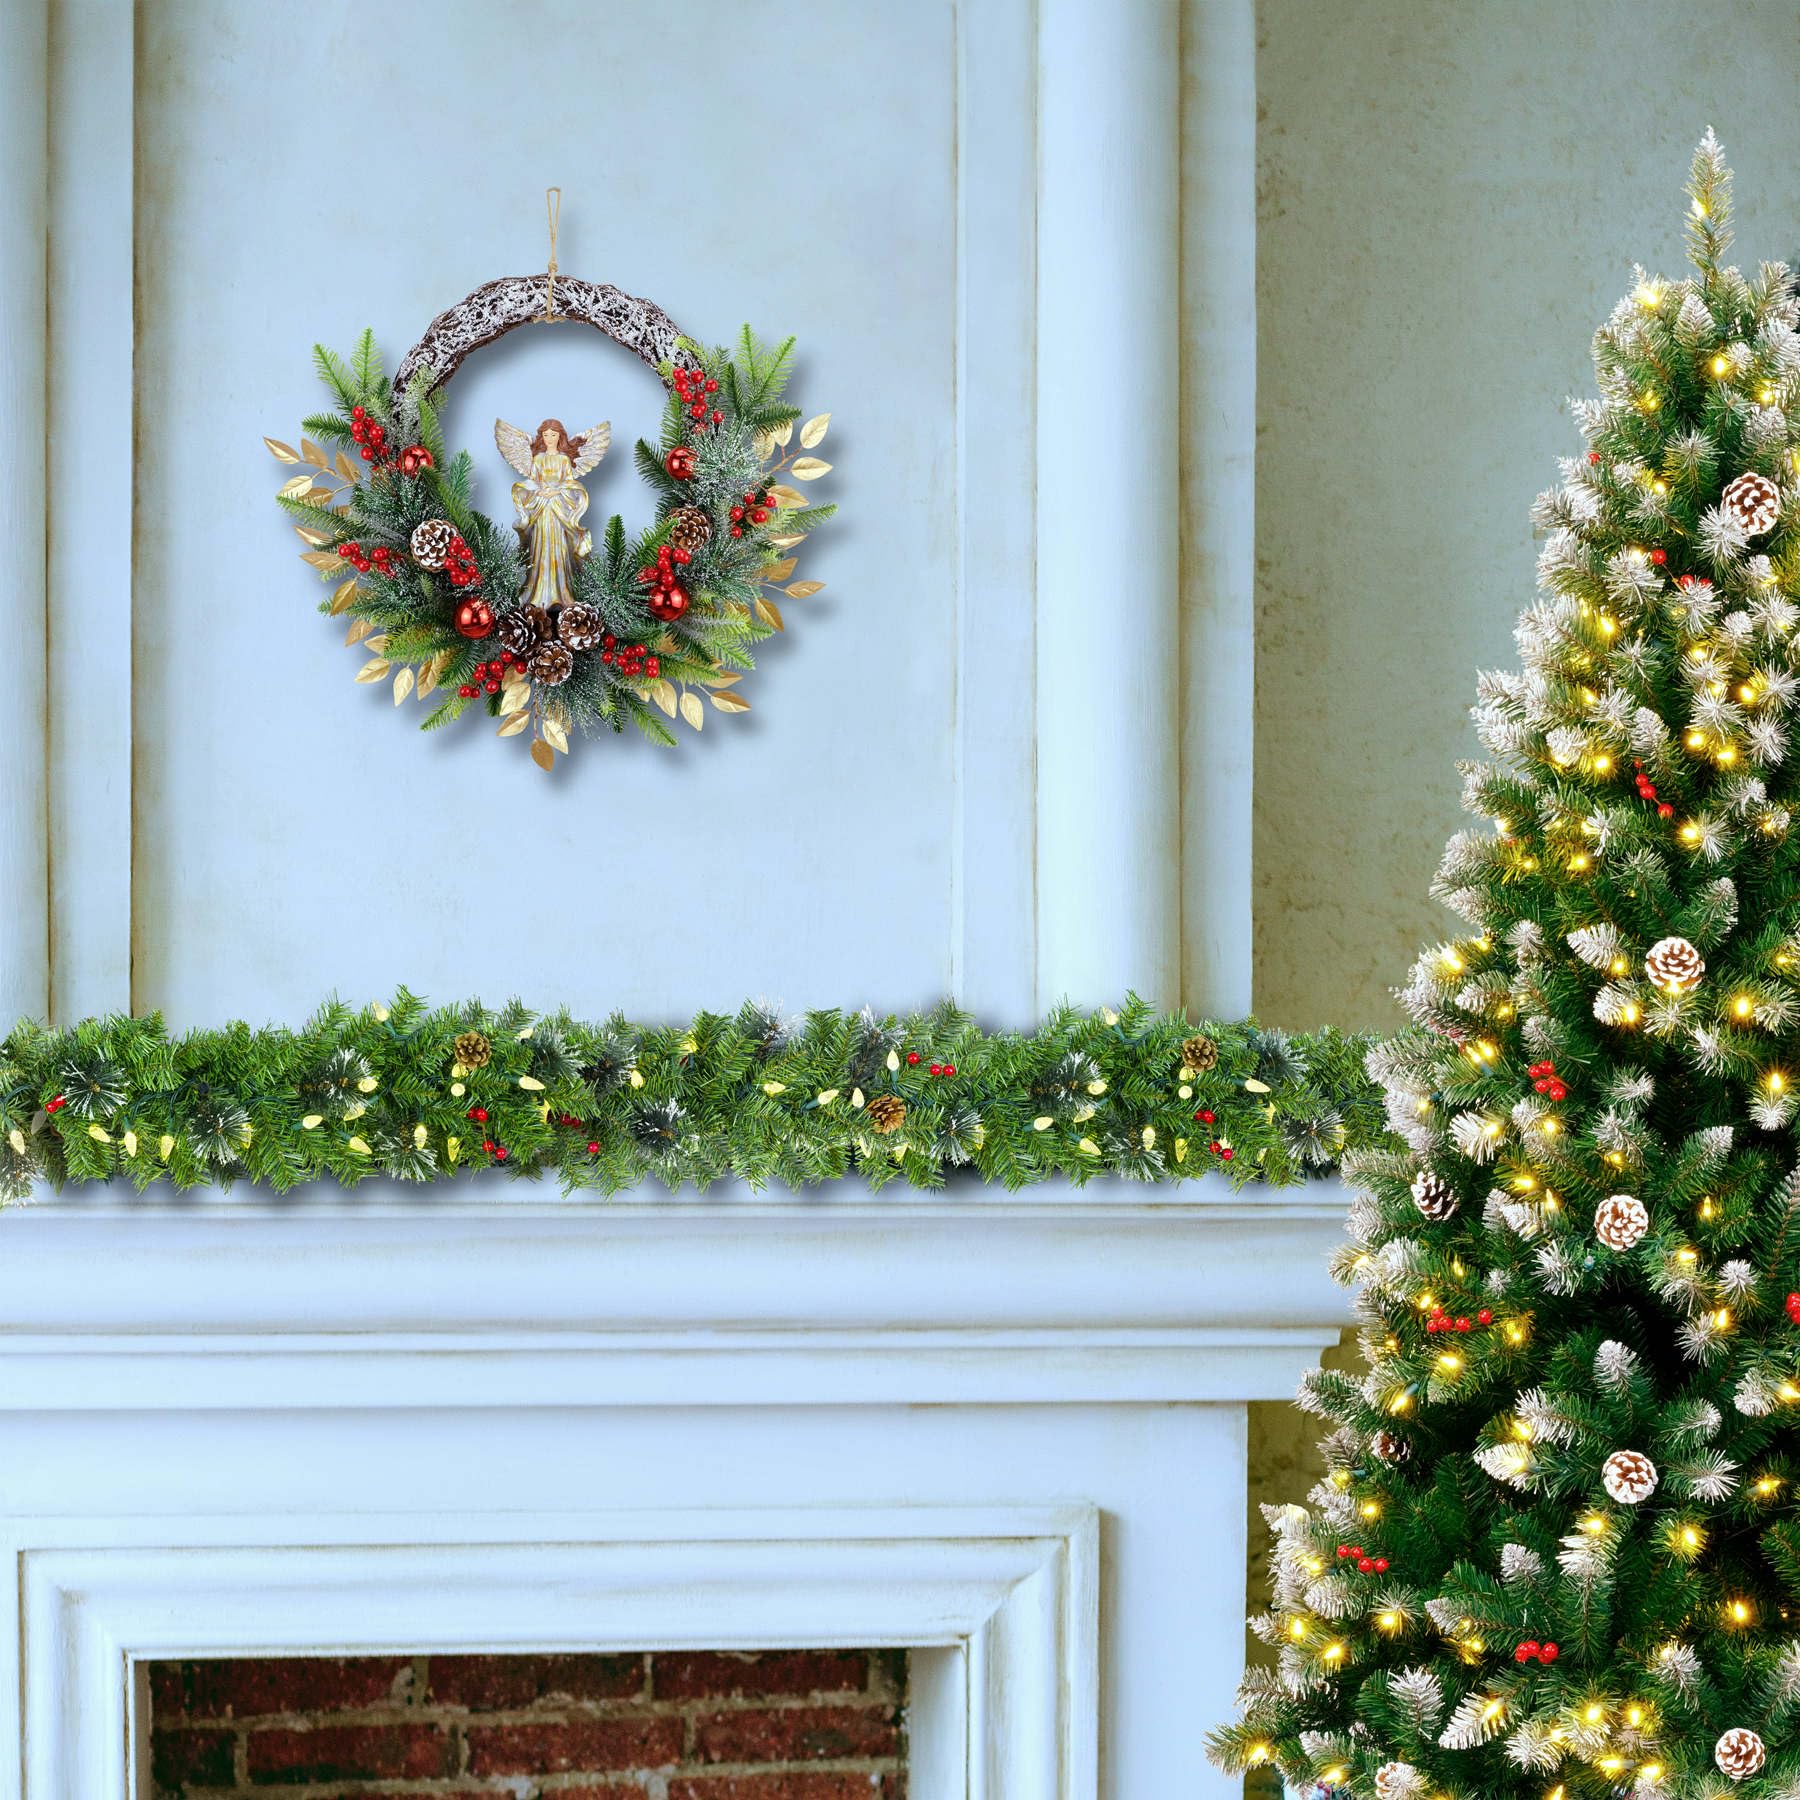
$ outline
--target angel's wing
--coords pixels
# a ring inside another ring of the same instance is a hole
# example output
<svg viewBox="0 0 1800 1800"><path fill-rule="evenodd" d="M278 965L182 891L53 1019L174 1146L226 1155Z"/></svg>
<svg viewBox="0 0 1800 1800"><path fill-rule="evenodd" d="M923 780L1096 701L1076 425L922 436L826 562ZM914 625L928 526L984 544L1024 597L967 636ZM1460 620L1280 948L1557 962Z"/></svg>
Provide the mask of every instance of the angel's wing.
<svg viewBox="0 0 1800 1800"><path fill-rule="evenodd" d="M507 462L522 478L529 479L532 473L532 459L531 440L528 434L507 422L496 419L495 440L500 452Z"/></svg>
<svg viewBox="0 0 1800 1800"><path fill-rule="evenodd" d="M602 422L582 435L580 453L574 460L572 474L574 479L579 479L594 469L610 447L610 422Z"/></svg>

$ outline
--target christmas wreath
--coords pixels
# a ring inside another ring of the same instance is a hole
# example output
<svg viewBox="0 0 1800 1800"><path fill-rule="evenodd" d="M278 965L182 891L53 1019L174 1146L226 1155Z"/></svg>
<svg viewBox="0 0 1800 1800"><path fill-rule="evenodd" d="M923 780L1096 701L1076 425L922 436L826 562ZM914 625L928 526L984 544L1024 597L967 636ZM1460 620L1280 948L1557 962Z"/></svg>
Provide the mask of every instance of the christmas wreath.
<svg viewBox="0 0 1800 1800"><path fill-rule="evenodd" d="M793 365L794 339L767 346L745 326L734 349L704 349L681 335L660 309L607 287L551 274L493 281L438 317L389 381L369 330L348 359L316 345L314 361L335 405L306 419L299 448L265 437L271 455L296 469L277 494L305 545L302 558L334 586L321 611L350 618L346 642L368 653L355 680L390 685L394 702L435 701L421 727L431 731L477 708L498 721L498 736L529 736L534 762L548 771L573 737L633 724L658 743L675 744L674 720L700 731L707 703L722 713L750 710L738 687L756 642L785 627L778 598L806 599L824 584L794 579L796 546L836 509L810 503L792 483L818 480L831 466L811 453L827 433L829 413L806 419L782 398ZM435 402L467 353L521 324L544 320L588 322L656 368L668 391L658 443L637 442L635 464L656 500L656 521L633 537L615 514L598 537L584 527L585 476L608 448L608 425L575 435L550 418L532 434L498 421L495 440L520 478L512 490L519 523L507 528L474 508L474 462L467 450L447 454Z"/></svg>

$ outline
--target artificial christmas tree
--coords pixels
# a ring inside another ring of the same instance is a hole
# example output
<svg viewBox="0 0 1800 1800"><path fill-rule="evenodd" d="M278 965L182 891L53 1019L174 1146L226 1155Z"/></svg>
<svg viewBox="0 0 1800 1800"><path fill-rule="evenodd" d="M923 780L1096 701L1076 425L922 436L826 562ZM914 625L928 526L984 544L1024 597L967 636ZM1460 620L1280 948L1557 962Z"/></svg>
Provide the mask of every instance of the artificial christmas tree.
<svg viewBox="0 0 1800 1800"><path fill-rule="evenodd" d="M1539 502L1541 595L1518 627L1524 674L1483 676L1475 716L1494 763L1467 767L1465 802L1487 825L1451 840L1436 890L1471 929L1422 957L1402 995L1416 1026L1371 1058L1400 1145L1345 1160L1359 1190L1336 1272L1357 1287L1366 1375L1314 1373L1300 1402L1334 1421L1310 1504L1268 1509L1276 1541L1270 1610L1252 1623L1278 1659L1245 1680L1241 1722L1213 1735L1213 1757L1231 1771L1277 1763L1291 1783L1384 1800L1586 1800L1609 1796L1800 1800L1800 1303L1800 1180L1792 1131L1800 1058L1800 866L1791 737L1800 696L1800 314L1786 267L1728 268L1730 177L1710 131L1693 160L1687 233L1695 273L1678 281L1643 274L1594 340L1600 397L1574 409L1587 446Z"/></svg>

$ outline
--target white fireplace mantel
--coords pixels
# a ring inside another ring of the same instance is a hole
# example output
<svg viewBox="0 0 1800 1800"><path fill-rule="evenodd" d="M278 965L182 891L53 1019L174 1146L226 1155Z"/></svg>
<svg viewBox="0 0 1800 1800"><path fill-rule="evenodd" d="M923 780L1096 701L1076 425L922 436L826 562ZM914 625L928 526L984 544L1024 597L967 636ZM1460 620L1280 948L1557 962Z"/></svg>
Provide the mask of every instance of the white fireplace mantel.
<svg viewBox="0 0 1800 1800"><path fill-rule="evenodd" d="M1 1584L0 1689L0 1800L138 1800L143 1663L157 1655L291 1650L904 1644L916 1648L913 1792L922 1800L1108 1800L1233 1790L1196 1766L1194 1724L1226 1713L1242 1646L1246 1402L1284 1396L1349 1317L1323 1263L1342 1226L1339 1188L1239 1197L1198 1183L1198 1199L1111 1183L1014 1197L874 1195L842 1183L831 1198L773 1200L730 1189L705 1198L566 1203L523 1183L507 1199L449 1204L392 1187L276 1200L59 1202L0 1215L0 1547L17 1577Z"/></svg>

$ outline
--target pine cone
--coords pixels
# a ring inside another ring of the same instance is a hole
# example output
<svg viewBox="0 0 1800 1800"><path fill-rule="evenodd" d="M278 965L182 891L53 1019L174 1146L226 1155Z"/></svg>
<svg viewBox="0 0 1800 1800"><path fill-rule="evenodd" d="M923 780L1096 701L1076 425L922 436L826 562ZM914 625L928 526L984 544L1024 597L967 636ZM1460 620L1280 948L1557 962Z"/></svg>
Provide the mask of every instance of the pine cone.
<svg viewBox="0 0 1800 1800"><path fill-rule="evenodd" d="M546 686L558 686L567 680L573 671L574 659L569 650L559 643L547 642L540 645L530 660L529 671L533 680Z"/></svg>
<svg viewBox="0 0 1800 1800"><path fill-rule="evenodd" d="M1644 967L1647 976L1658 987L1671 994L1684 993L1696 987L1705 972L1706 964L1697 949L1686 938L1671 936L1659 940L1646 955Z"/></svg>
<svg viewBox="0 0 1800 1800"><path fill-rule="evenodd" d="M525 609L526 615L539 642L555 641L557 635L555 614L553 610L533 605Z"/></svg>
<svg viewBox="0 0 1800 1800"><path fill-rule="evenodd" d="M419 566L429 571L440 571L445 565L446 555L457 534L450 522L442 517L422 521L411 534L410 545L412 556Z"/></svg>
<svg viewBox="0 0 1800 1800"><path fill-rule="evenodd" d="M526 610L522 608L514 608L499 614L496 625L496 641L501 649L508 651L518 660L527 660L535 650L538 641L535 628Z"/></svg>
<svg viewBox="0 0 1800 1800"><path fill-rule="evenodd" d="M562 644L572 651L585 651L599 644L604 633L604 622L598 610L583 603L571 603L561 609L557 621L557 634Z"/></svg>
<svg viewBox="0 0 1800 1800"><path fill-rule="evenodd" d="M1727 1731L1717 1740L1714 1753L1715 1764L1732 1781L1741 1781L1755 1774L1763 1767L1766 1757L1764 1741L1753 1729L1738 1727Z"/></svg>
<svg viewBox="0 0 1800 1800"><path fill-rule="evenodd" d="M1373 1784L1377 1800L1408 1800L1417 1790L1420 1785L1419 1771L1412 1765L1402 1761L1391 1761L1380 1766L1375 1772Z"/></svg>
<svg viewBox="0 0 1800 1800"><path fill-rule="evenodd" d="M1203 1034L1194 1034L1185 1039L1181 1047L1182 1064L1200 1073L1208 1072L1216 1066L1219 1058L1218 1046L1213 1039Z"/></svg>
<svg viewBox="0 0 1800 1800"><path fill-rule="evenodd" d="M1441 1222L1451 1217L1458 1209L1459 1199L1451 1183L1433 1170L1426 1169L1420 1171L1411 1185L1412 1197L1419 1212L1430 1222Z"/></svg>
<svg viewBox="0 0 1800 1800"><path fill-rule="evenodd" d="M1747 471L1729 482L1721 495L1721 506L1725 513L1746 536L1760 535L1774 526L1780 514L1780 492L1774 482L1757 472Z"/></svg>
<svg viewBox="0 0 1800 1800"><path fill-rule="evenodd" d="M1655 1464L1640 1451L1622 1450L1611 1453L1602 1467L1602 1481L1606 1492L1618 1503L1634 1506L1649 1498L1658 1485L1659 1477Z"/></svg>
<svg viewBox="0 0 1800 1800"><path fill-rule="evenodd" d="M907 1110L903 1098L892 1093L878 1094L868 1102L867 1115L875 1131L881 1134L888 1134L898 1129L904 1122Z"/></svg>
<svg viewBox="0 0 1800 1800"><path fill-rule="evenodd" d="M669 542L673 547L696 551L705 545L712 535L713 527L709 514L702 508L691 505L682 505L669 514Z"/></svg>
<svg viewBox="0 0 1800 1800"><path fill-rule="evenodd" d="M1640 1199L1626 1194L1614 1194L1606 1198L1598 1205L1594 1218L1595 1236L1608 1247L1621 1252L1631 1249L1646 1235L1650 1224L1650 1215Z"/></svg>
<svg viewBox="0 0 1800 1800"><path fill-rule="evenodd" d="M1408 1442L1390 1430L1381 1427L1373 1435L1370 1442L1371 1451L1379 1460L1391 1466L1396 1466L1408 1460L1411 1453Z"/></svg>
<svg viewBox="0 0 1800 1800"><path fill-rule="evenodd" d="M467 1069L473 1070L485 1067L491 1059L491 1046L489 1041L482 1033L470 1030L458 1034L453 1041L453 1051L456 1063Z"/></svg>

